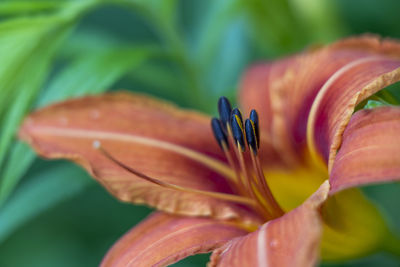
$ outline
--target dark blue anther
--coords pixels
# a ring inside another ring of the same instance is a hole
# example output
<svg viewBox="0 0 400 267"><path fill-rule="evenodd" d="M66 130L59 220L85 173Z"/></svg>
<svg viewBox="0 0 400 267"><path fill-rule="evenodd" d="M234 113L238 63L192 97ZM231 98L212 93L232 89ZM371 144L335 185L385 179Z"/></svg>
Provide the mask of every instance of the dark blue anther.
<svg viewBox="0 0 400 267"><path fill-rule="evenodd" d="M253 121L249 119L248 118L245 122L245 128L246 138L248 145L252 150L255 156L256 154L257 156L257 151L258 147L256 135L255 130L255 126Z"/></svg>
<svg viewBox="0 0 400 267"><path fill-rule="evenodd" d="M243 123L240 116L232 112L231 119L231 123L230 125L232 130L232 134L235 141L235 142L239 144L242 152L245 151L244 134Z"/></svg>
<svg viewBox="0 0 400 267"><path fill-rule="evenodd" d="M258 115L256 111L256 110L252 109L250 113L250 117L249 117L252 122L253 122L255 130L255 134L257 142L257 148L259 148L260 144L260 138L259 121Z"/></svg>
<svg viewBox="0 0 400 267"><path fill-rule="evenodd" d="M211 124L214 135L219 145L223 150L224 148L223 144L225 144L227 149L228 148L229 148L227 137L224 130L223 130L221 121L216 118L214 118L211 120Z"/></svg>
<svg viewBox="0 0 400 267"><path fill-rule="evenodd" d="M226 97L220 97L219 101L218 102L218 107L220 119L222 123L224 129L226 130L226 126L228 122L229 123L231 112L232 110L231 105L229 101Z"/></svg>
<svg viewBox="0 0 400 267"><path fill-rule="evenodd" d="M241 111L237 108L234 108L232 111L231 115L237 115L240 119L240 120L242 123L243 125L243 120Z"/></svg>

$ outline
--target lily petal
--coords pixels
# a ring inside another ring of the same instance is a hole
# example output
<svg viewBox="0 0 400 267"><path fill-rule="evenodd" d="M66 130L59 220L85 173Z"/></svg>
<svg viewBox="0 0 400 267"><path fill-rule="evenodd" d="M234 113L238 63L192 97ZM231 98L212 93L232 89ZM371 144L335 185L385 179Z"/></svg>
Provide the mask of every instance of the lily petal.
<svg viewBox="0 0 400 267"><path fill-rule="evenodd" d="M199 190L231 194L234 190L227 179L233 174L222 159L223 155L213 138L210 127L209 118L198 113L182 110L168 104L144 96L126 93L111 93L100 96L86 97L60 103L35 112L26 119L20 130L20 137L31 144L38 153L47 158L63 158L72 160L81 165L116 197L123 201L138 203L145 203L167 212L188 215L214 216L223 219L246 217L248 210L230 202L198 194L173 190L154 184L140 178L117 165L92 146L94 141L99 141L102 147L117 159L133 169L158 180L180 186Z"/></svg>
<svg viewBox="0 0 400 267"><path fill-rule="evenodd" d="M265 164L272 165L287 163L283 159L292 156L281 148L287 140L286 130L282 125L283 121L280 111L282 107L282 102L284 101L277 90L280 86L282 80L289 67L293 64L294 58L287 59L268 63L259 63L254 65L249 68L243 77L239 94L239 98L240 104L246 115L253 109L258 111L260 120L261 150L262 158ZM284 156L282 160L276 161L280 156Z"/></svg>
<svg viewBox="0 0 400 267"><path fill-rule="evenodd" d="M351 63L338 70L325 84L318 95L311 111L309 124L310 144L314 144L316 148L328 164L330 170L341 141L341 136L357 104L376 92L391 84L400 80L400 60L372 56Z"/></svg>
<svg viewBox="0 0 400 267"><path fill-rule="evenodd" d="M340 143L340 136L356 104L372 94L390 84L399 80L396 69L399 62L396 58L400 57L400 43L388 40L383 41L374 36L363 36L343 40L328 46L309 50L284 60L266 64L260 64L250 69L244 77L240 97L245 110L253 107L260 108L260 127L267 132L277 150L281 154L285 161L294 162L303 162L307 142L312 152L321 154L327 162L331 151L331 160L335 157L333 152Z"/></svg>
<svg viewBox="0 0 400 267"><path fill-rule="evenodd" d="M323 258L327 260L349 259L366 255L377 250L385 244L387 237L391 234L380 212L355 188L348 190L350 188L368 184L392 181L400 179L400 157L398 153L400 146L399 138L400 128L400 107L381 107L370 110L360 110L354 114L344 132L342 145L334 161L330 178L331 188L330 195L334 195L325 203L323 210L324 219L326 223L322 245Z"/></svg>
<svg viewBox="0 0 400 267"><path fill-rule="evenodd" d="M321 178L328 177L325 169L331 152L330 170L336 152L340 145L343 131L334 132L335 128L343 130L352 115L355 105L371 94L399 80L397 65L400 54L400 43L389 40L382 40L373 36L363 36L344 40L328 46L308 51L289 58L289 63L285 64L275 76L271 77L269 71L273 70L280 61L262 65L265 70L256 72L251 69L245 77L241 93L243 105L250 108L256 102L262 108L263 99L257 100L257 96L244 98L247 93L251 96L251 90L266 90L270 100L272 95L276 96L273 104L277 108L269 108L265 113L272 112L266 118L274 117L278 119L266 120L260 115L260 127L264 124L271 128L271 137L274 141L276 150L286 159L303 163L299 166L291 164L292 168L272 169L264 162L265 168L271 189L285 207L293 207L306 196L297 195L296 192L307 192L298 188L310 190ZM329 199L323 210L329 210L331 215L325 218L327 223L324 227L324 235L322 244L323 258L329 260L342 260L361 256L374 251L381 243L387 233L387 229L380 212L355 189L343 191ZM325 162L318 160L316 165L309 158L308 153L324 156ZM367 78L371 79L369 87L353 83L359 81L368 83ZM356 72L358 76L351 76L352 67L359 67ZM304 154L307 133L308 152ZM330 152L331 144L338 146ZM319 145L318 139L327 141ZM299 179L302 173L306 174L303 179ZM279 120L278 129L274 120ZM289 192L292 187L296 193ZM316 124L319 118L322 124ZM329 97L323 96L329 92ZM310 172L308 168L316 170ZM330 125L324 126L328 121ZM336 121L332 122L336 115ZM375 229L372 233L369 229ZM308 122L307 129L304 127ZM261 79L270 76L265 80ZM375 60L375 64L370 64Z"/></svg>
<svg viewBox="0 0 400 267"><path fill-rule="evenodd" d="M102 267L133 266L166 266L189 256L200 253L207 253L222 245L231 239L238 236L246 234L245 231L237 227L232 223L202 218L185 218L159 212L153 214L122 237L109 251L106 255L101 264Z"/></svg>
<svg viewBox="0 0 400 267"><path fill-rule="evenodd" d="M295 266L299 267L314 266L318 259L319 251L319 242L322 230L320 215L318 211L321 205L327 198L329 190L329 184L326 180L317 191L307 200L302 205L281 217L265 224L257 231L242 237L236 238L214 252L212 256L210 266L230 267L243 266L258 266L262 267L275 266L285 267L286 266Z"/></svg>
<svg viewBox="0 0 400 267"><path fill-rule="evenodd" d="M353 115L343 135L343 142L333 164L330 180L331 184L331 195L346 188L368 184L400 180L400 141L399 137L400 133L400 108L396 107L381 107L370 110L360 110Z"/></svg>
<svg viewBox="0 0 400 267"><path fill-rule="evenodd" d="M307 134L308 142L311 151L317 151L328 164L328 169L331 170L336 153L341 143L341 137L357 104L383 88L400 80L400 45L394 41L386 40L383 41L375 38L365 38L358 45L355 39L333 45L331 49L355 48L359 49L361 44L370 53L358 59L352 61L338 69L325 83L319 91L312 106L309 117Z"/></svg>

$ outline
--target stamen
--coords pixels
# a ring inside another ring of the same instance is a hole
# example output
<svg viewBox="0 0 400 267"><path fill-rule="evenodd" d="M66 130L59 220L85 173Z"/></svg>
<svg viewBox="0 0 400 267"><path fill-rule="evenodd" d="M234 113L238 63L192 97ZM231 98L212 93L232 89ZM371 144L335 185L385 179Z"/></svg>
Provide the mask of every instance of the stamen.
<svg viewBox="0 0 400 267"><path fill-rule="evenodd" d="M240 112L238 109L234 109L232 112L231 119L231 124L230 124L232 132L233 137L235 142L238 146L240 148L240 152L244 152L245 151L244 134L243 123Z"/></svg>
<svg viewBox="0 0 400 267"><path fill-rule="evenodd" d="M244 160L243 153L245 150L244 133L243 124L240 111L236 108L232 111L231 118L231 122L230 127L232 130L232 135L235 143L234 150L237 157L244 180L242 183L245 187L248 195L255 199L255 195L252 187L252 181L250 180L251 174L250 176Z"/></svg>
<svg viewBox="0 0 400 267"><path fill-rule="evenodd" d="M257 141L257 148L261 147L260 146L260 137L259 122L259 118L257 113L255 109L251 110L249 118L253 123L255 132L255 134Z"/></svg>
<svg viewBox="0 0 400 267"><path fill-rule="evenodd" d="M259 185L255 188L253 188L254 194L256 198L262 206L266 207L270 215L274 215L274 210L268 209L269 205L268 201L268 195L265 190L266 182L262 173L261 169L257 167L255 160L257 156L258 147L259 147L257 140L257 134L255 128L254 122L250 119L246 119L245 125L246 139L248 144L253 165L253 168L255 172L255 177L252 176L253 180L252 180L255 185Z"/></svg>
<svg viewBox="0 0 400 267"><path fill-rule="evenodd" d="M246 138L248 145L251 150L252 153L256 155L257 155L257 151L259 146L258 143L257 139L257 135L254 122L250 119L246 119L245 126Z"/></svg>
<svg viewBox="0 0 400 267"><path fill-rule="evenodd" d="M174 190L178 191L198 194L207 196L218 199L223 200L229 201L246 205L254 206L257 204L254 200L244 197L222 193L206 191L196 189L188 188L176 185L156 179L148 176L126 165L115 158L107 151L102 147L100 141L93 141L93 147L101 152L105 156L110 160L122 168L131 173L142 179L157 185Z"/></svg>
<svg viewBox="0 0 400 267"><path fill-rule="evenodd" d="M242 114L238 108L232 109L230 103L224 96L219 99L218 105L220 120L214 119L212 121L213 132L220 146L224 151L230 165L235 171L237 180L237 184L241 195L252 198L258 204L255 208L268 218L274 218L280 216L284 213L282 209L273 196L263 172L260 162L258 153L260 146L260 135L259 118L256 110L252 109L244 125ZM246 148L245 139L249 148L251 160L253 166L253 170L249 169L245 160L245 150ZM236 161L232 157L229 148L229 142L232 146Z"/></svg>
<svg viewBox="0 0 400 267"><path fill-rule="evenodd" d="M246 134L246 138L249 148L254 170L256 174L257 180L257 184L259 184L261 189L261 194L266 198L269 209L272 214L277 214L278 217L284 213L281 208L274 198L265 178L257 153L258 147L259 149L259 144L258 140L260 140L259 136L256 129L256 124L258 127L258 124L254 123L252 119L247 119L245 125ZM256 111L252 110L250 116L258 122L258 117Z"/></svg>
<svg viewBox="0 0 400 267"><path fill-rule="evenodd" d="M240 168L233 159L231 153L229 149L229 142L233 145L235 153L237 152L236 150L237 142L234 140L230 121L231 119L232 108L229 100L225 97L220 97L218 104L218 108L220 119L220 123L218 123L213 118L212 123L213 132L220 146L224 152L230 166L235 171L236 181L237 187L241 195L247 195L247 191L245 183L246 178L241 176L240 172ZM243 146L244 148L244 142L242 142ZM227 137L226 140L223 136Z"/></svg>
<svg viewBox="0 0 400 267"><path fill-rule="evenodd" d="M225 147L229 150L229 146L227 137L223 129L223 127L221 121L216 118L213 118L211 122L212 129L215 137L220 147L224 150L224 146Z"/></svg>
<svg viewBox="0 0 400 267"><path fill-rule="evenodd" d="M229 100L225 97L221 97L218 102L218 108L221 122L222 122L223 129L226 131L227 129L227 125L229 122L232 109Z"/></svg>
<svg viewBox="0 0 400 267"><path fill-rule="evenodd" d="M260 161L258 155L253 152L254 153L250 153L254 169L255 169L259 183L261 184L262 192L261 192L266 199L266 203L268 204L268 210L277 217L278 217L284 214L284 212L280 206L275 199L270 189L261 167ZM252 150L252 148L249 149Z"/></svg>
<svg viewBox="0 0 400 267"><path fill-rule="evenodd" d="M232 158L231 153L229 149L229 143L226 135L222 127L222 123L219 119L213 118L211 122L212 129L215 137L217 141L224 153L227 159L230 166L235 172L236 183L240 183L240 176L239 171L237 167Z"/></svg>
<svg viewBox="0 0 400 267"><path fill-rule="evenodd" d="M233 115L237 115L240 119L240 120L242 123L243 125L243 119L241 111L237 108L234 108L232 111L231 117Z"/></svg>

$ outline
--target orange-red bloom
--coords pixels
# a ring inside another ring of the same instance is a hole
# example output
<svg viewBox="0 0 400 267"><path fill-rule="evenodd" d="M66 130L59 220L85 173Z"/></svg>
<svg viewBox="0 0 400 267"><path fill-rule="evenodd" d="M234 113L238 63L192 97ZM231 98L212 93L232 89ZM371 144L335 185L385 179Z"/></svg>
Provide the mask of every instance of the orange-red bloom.
<svg viewBox="0 0 400 267"><path fill-rule="evenodd" d="M328 46L298 54L277 62L258 64L250 68L244 76L239 101L246 115L254 108L259 112L260 137L259 168L250 158L251 152L233 151L235 144L230 142L230 150L220 148L213 138L209 117L136 94L114 93L66 101L34 112L24 122L20 131L20 137L31 144L40 155L49 158L67 158L81 165L116 197L122 201L147 204L159 210L129 232L112 247L102 262L102 266L164 266L190 255L213 251L210 266L313 266L319 259L336 260L358 257L383 247L388 239L395 244L377 209L354 187L372 183L394 181L400 179L400 107L384 107L354 112L356 106L371 95L387 86L400 80L400 43L366 36L343 40ZM266 183L284 214L272 205L265 190ZM93 147L94 141L101 145L100 150ZM265 176L265 183L256 179Z"/></svg>

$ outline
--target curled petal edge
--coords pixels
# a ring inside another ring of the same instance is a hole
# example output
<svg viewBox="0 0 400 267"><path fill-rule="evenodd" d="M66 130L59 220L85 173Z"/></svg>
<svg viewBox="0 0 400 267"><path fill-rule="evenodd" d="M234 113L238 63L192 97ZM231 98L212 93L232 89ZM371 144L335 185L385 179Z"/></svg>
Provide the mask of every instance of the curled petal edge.
<svg viewBox="0 0 400 267"><path fill-rule="evenodd" d="M366 109L356 112L352 117L343 135L343 142L334 161L330 178L331 188L331 195L348 188L371 184L400 180L400 149L400 142L399 138L400 132L400 107L380 107L372 110Z"/></svg>

